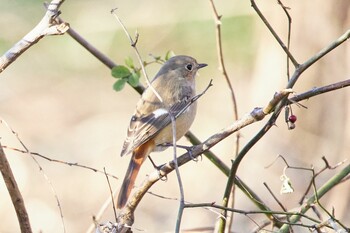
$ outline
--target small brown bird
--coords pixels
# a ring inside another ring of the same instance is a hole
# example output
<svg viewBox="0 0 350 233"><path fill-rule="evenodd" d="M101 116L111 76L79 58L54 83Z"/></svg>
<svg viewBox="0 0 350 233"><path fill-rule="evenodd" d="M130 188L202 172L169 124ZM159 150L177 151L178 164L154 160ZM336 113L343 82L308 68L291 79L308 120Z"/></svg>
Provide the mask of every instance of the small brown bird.
<svg viewBox="0 0 350 233"><path fill-rule="evenodd" d="M122 149L121 156L128 154L132 152L132 156L118 196L117 205L119 209L124 207L127 201L142 163L152 151L161 151L165 149L167 144L172 144L173 138L171 119L169 112L175 117L182 111L184 112L176 118L176 140L180 139L189 129L194 120L196 113L196 102L192 103L187 109L183 111L184 108L195 95L195 77L198 70L208 65L206 64L199 64L193 57L183 56L175 56L169 59L161 68L151 83L153 89L149 87L145 90L137 104L135 112L131 119L126 138ZM155 93L154 90L160 95L162 102Z"/></svg>

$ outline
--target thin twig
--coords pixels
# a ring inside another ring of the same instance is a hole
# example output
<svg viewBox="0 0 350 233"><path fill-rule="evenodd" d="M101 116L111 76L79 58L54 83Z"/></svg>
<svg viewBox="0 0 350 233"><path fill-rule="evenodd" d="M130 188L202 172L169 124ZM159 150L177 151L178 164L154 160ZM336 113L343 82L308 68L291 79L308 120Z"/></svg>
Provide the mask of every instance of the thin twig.
<svg viewBox="0 0 350 233"><path fill-rule="evenodd" d="M112 8L111 12L115 17L121 26L128 38L132 47L134 48L135 52L141 67L147 84L150 89L151 87L152 92L156 95L160 102L163 102L162 98L154 88L151 84L146 71L144 65L143 61L139 52L136 45L139 37L139 35L136 31L136 37L135 42L132 38L127 29L121 20L116 13L117 8L113 9Z"/></svg>
<svg viewBox="0 0 350 233"><path fill-rule="evenodd" d="M252 210L250 211L233 208L230 208L215 204L216 203L198 203L196 204L186 204L185 207L188 208L197 208L208 207L215 208L228 211L234 212L239 214L248 215L265 214L267 213L271 215L275 215L294 216L303 217L311 221L316 223L320 223L320 221L309 216L304 214L305 213L282 211L272 211Z"/></svg>
<svg viewBox="0 0 350 233"><path fill-rule="evenodd" d="M255 2L255 0L251 0L251 5L256 12L259 16L260 18L269 30L285 52L292 62L295 68L296 68L300 65L299 64L295 59L294 57L288 49L288 48L283 42L265 17L261 12L257 6Z"/></svg>
<svg viewBox="0 0 350 233"><path fill-rule="evenodd" d="M222 41L221 26L222 24L221 19L222 15L219 15L213 0L209 0L213 12L216 29L216 41L218 57L219 66L222 73L225 79L231 95L231 100L232 100L234 116L233 118L234 120L238 120L238 109L234 91L225 66L223 51ZM231 190L229 196L224 196L223 199L227 199L230 201L226 203L231 207L234 208L235 198L235 187L233 186L232 185ZM232 214L231 212L229 216L226 216L226 212L221 213L223 214L227 217L226 219L228 223L226 228L226 232L228 232L233 222L233 212ZM236 136L236 141L234 157L238 155L239 150L240 134L238 130Z"/></svg>
<svg viewBox="0 0 350 233"><path fill-rule="evenodd" d="M108 185L110 193L110 196L113 203L115 203L114 201L114 197L112 188L110 183L109 178L107 174L106 170L104 167L104 172ZM117 215L115 205L111 205L113 206L113 212L115 217L115 221L117 221Z"/></svg>
<svg viewBox="0 0 350 233"><path fill-rule="evenodd" d="M282 210L286 212L287 210L283 205L278 199L276 196L267 184L266 182L263 182L264 185L269 192L273 198L278 204L281 208Z"/></svg>
<svg viewBox="0 0 350 233"><path fill-rule="evenodd" d="M288 29L287 44L287 48L289 52L290 50L291 32L291 29L292 19L288 11L290 9L284 5L281 1L282 0L277 0L279 4L282 8L286 15L288 20ZM289 58L288 54L286 59L287 69L287 79L289 82L290 76L290 67Z"/></svg>
<svg viewBox="0 0 350 233"><path fill-rule="evenodd" d="M32 152L26 149L27 150L22 150L17 148L13 148L8 146L3 146L3 148L26 154L33 156L37 156L50 162L53 162L62 164L67 165L71 167L77 167L93 171L99 173L104 174L104 172L103 171L86 165L80 164L76 162L70 162L54 159L36 152ZM118 179L119 178L114 175L109 173L107 173L108 176L114 178L114 179Z"/></svg>
<svg viewBox="0 0 350 233"><path fill-rule="evenodd" d="M174 164L175 164L175 170L177 178L180 194L180 203L176 220L175 231L177 233L181 232L180 231L181 222L184 209L184 201L185 203L184 195L184 191L182 183L181 175L179 169L178 163L177 162L176 140L176 125L175 116L169 112L169 115L171 119L172 131L173 155L174 161L176 161Z"/></svg>

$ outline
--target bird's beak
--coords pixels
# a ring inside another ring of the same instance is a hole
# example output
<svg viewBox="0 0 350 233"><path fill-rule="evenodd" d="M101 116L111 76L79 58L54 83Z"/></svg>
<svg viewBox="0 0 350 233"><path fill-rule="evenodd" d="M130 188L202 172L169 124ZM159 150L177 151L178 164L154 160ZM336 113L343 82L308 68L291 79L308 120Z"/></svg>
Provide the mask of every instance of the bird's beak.
<svg viewBox="0 0 350 233"><path fill-rule="evenodd" d="M199 69L207 66L207 64L203 63L199 64L198 63L197 69Z"/></svg>

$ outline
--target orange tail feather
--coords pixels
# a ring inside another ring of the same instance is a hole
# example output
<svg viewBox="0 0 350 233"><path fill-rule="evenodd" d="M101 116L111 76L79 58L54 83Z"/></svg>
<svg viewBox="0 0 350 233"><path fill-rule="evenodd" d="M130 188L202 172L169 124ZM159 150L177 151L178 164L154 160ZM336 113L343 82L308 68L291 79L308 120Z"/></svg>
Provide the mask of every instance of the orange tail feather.
<svg viewBox="0 0 350 233"><path fill-rule="evenodd" d="M120 209L124 207L128 199L132 189L134 187L135 181L139 171L142 164L145 159L153 149L154 147L154 141L150 140L133 151L131 159L125 176L121 187L120 190L117 202L117 208Z"/></svg>

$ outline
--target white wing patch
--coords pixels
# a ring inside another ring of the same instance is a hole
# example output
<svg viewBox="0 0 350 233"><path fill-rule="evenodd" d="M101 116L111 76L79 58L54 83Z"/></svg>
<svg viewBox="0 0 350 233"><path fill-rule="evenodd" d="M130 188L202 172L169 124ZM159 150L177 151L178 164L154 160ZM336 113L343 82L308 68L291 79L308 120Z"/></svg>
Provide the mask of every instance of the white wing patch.
<svg viewBox="0 0 350 233"><path fill-rule="evenodd" d="M159 109L158 109L153 112L154 118L157 118L163 115L168 114L168 111L165 109L161 108Z"/></svg>

